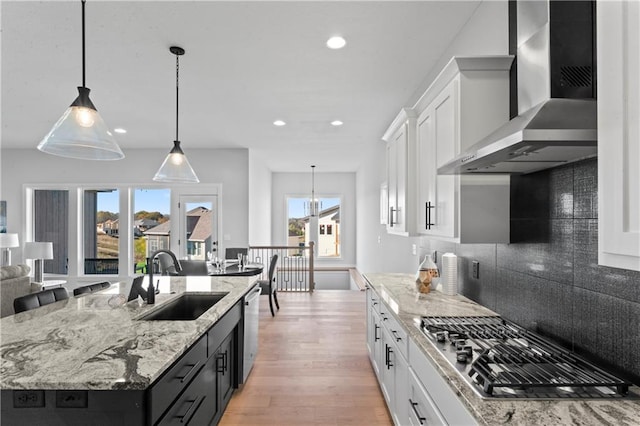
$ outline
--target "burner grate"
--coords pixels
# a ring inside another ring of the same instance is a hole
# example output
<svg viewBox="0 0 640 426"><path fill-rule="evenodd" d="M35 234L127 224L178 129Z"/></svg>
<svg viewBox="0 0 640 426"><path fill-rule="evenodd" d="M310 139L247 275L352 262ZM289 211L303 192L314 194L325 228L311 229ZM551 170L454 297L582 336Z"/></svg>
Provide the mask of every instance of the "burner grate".
<svg viewBox="0 0 640 426"><path fill-rule="evenodd" d="M480 387L486 396L524 398L584 398L623 397L628 395L630 383L612 375L566 349L551 342L544 338L498 316L462 317L433 316L422 318L421 324L424 332L431 337L431 342L443 352L470 384ZM461 348L468 349L473 358L470 366L456 359L456 350ZM447 338L451 342L451 346L445 343Z"/></svg>
<svg viewBox="0 0 640 426"><path fill-rule="evenodd" d="M523 389L541 387L572 388L611 387L616 389L616 393L623 395L628 393L629 384L608 373L594 365L564 349L551 343L532 333L526 332L526 339L516 339L497 344L482 352L471 365L470 376L479 375L482 379L477 379L486 393L492 394L495 387L515 387Z"/></svg>

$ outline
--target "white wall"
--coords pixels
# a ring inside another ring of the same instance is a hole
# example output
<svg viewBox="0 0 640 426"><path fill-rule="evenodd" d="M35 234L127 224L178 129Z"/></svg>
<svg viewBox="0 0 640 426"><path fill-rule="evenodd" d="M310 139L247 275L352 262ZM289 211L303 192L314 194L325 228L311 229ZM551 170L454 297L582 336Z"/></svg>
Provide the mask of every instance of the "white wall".
<svg viewBox="0 0 640 426"><path fill-rule="evenodd" d="M362 272L395 272L414 273L419 264L418 256L412 254L413 244L417 245L417 253L420 253L420 237L401 237L387 234L384 225L379 224L379 198L380 184L386 180L385 151L385 143L381 140L372 142L372 151L363 154L369 158L357 172L358 213L357 244L357 267ZM508 54L508 1L482 1L476 11L439 60L437 64L425 77L423 82L405 105L409 107L413 106L433 80L453 56L467 56L500 55ZM389 117L388 121L390 124L394 117Z"/></svg>
<svg viewBox="0 0 640 426"><path fill-rule="evenodd" d="M333 265L350 266L355 265L356 259L356 184L356 173L323 173L316 171L315 176L315 190L316 196L342 196L342 202L340 215L341 223L341 252L342 256L341 260L325 259L318 259L317 266ZM276 245L286 245L287 229L286 220L287 216L286 201L286 196L301 197L310 197L311 187L311 171L307 173L272 173L272 242Z"/></svg>
<svg viewBox="0 0 640 426"><path fill-rule="evenodd" d="M8 232L18 232L22 238L26 229L23 190L25 184L109 184L144 185L153 184L152 179L169 150L125 150L125 159L118 161L83 161L63 158L45 154L37 150L35 146L29 149L2 149L1 170L0 199L7 201L7 216ZM219 201L221 207L222 227L220 234L228 235L229 239L223 243L228 246L246 246L248 242L249 205L248 158L248 150L242 149L204 150L186 148L186 153L193 168L202 184L221 184L222 189ZM14 262L22 259L20 250L13 250Z"/></svg>
<svg viewBox="0 0 640 426"><path fill-rule="evenodd" d="M248 240L250 245L271 245L271 225L272 221L271 196L272 184L271 172L258 155L251 151L249 153L249 229Z"/></svg>

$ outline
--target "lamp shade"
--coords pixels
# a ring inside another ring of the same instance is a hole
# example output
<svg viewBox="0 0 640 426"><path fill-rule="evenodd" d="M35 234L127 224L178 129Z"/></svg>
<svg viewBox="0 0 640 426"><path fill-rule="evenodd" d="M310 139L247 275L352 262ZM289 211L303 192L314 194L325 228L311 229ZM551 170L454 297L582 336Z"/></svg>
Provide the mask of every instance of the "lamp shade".
<svg viewBox="0 0 640 426"><path fill-rule="evenodd" d="M79 95L40 143L37 148L43 152L59 156L85 160L118 160L125 157L122 151L100 115L89 98L90 89L83 87L78 87Z"/></svg>
<svg viewBox="0 0 640 426"><path fill-rule="evenodd" d="M163 182L186 183L198 183L199 180L184 153L180 147L180 141L174 141L174 147L167 156L153 179L155 181Z"/></svg>
<svg viewBox="0 0 640 426"><path fill-rule="evenodd" d="M53 259L53 246L52 242L26 242L24 248L24 255L25 259Z"/></svg>
<svg viewBox="0 0 640 426"><path fill-rule="evenodd" d="M0 233L0 247L4 248L8 248L19 247L19 243L18 234L16 233Z"/></svg>

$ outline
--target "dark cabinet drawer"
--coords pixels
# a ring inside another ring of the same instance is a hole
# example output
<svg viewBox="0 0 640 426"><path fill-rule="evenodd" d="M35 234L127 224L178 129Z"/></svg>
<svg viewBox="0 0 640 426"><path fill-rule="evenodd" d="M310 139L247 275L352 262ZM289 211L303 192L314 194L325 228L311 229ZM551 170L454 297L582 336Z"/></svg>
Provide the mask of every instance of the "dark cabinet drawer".
<svg viewBox="0 0 640 426"><path fill-rule="evenodd" d="M202 371L190 384L170 408L158 424L160 426L169 426L174 425L179 426L192 425L197 426L204 425L208 425L218 410L217 401L216 388L215 357L211 357L207 362Z"/></svg>
<svg viewBox="0 0 640 426"><path fill-rule="evenodd" d="M207 361L207 339L205 335L187 351L150 389L149 398L151 423L155 424L165 411L185 387L196 377Z"/></svg>

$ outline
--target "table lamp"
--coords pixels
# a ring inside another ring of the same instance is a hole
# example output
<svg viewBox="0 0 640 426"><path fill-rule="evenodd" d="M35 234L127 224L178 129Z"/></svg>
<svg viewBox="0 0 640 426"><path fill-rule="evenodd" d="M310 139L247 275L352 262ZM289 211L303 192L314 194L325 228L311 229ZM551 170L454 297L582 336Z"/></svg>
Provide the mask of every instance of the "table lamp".
<svg viewBox="0 0 640 426"><path fill-rule="evenodd" d="M11 265L11 253L10 248L19 247L19 241L17 233L0 233L0 246L2 249L2 253L1 266L7 266Z"/></svg>
<svg viewBox="0 0 640 426"><path fill-rule="evenodd" d="M25 259L34 259L34 281L38 283L43 283L43 265L44 259L53 259L53 246L52 242L25 242L24 255Z"/></svg>

